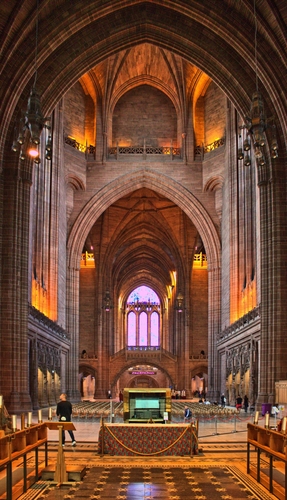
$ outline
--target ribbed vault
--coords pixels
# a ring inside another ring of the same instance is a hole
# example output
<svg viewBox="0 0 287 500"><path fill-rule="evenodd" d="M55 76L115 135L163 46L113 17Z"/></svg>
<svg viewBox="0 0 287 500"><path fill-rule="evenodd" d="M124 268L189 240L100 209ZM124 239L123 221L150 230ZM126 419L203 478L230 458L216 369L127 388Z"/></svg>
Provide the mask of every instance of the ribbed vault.
<svg viewBox="0 0 287 500"><path fill-rule="evenodd" d="M218 235L214 225L208 213L195 196L179 184L167 176L161 175L160 177L154 172L148 169L144 169L132 173L127 180L126 176L119 177L116 181L112 182L99 191L85 206L76 220L70 233L67 246L68 250L68 266L71 268L78 268L82 251L87 237L93 225L98 218L108 207L119 199L140 188L149 188L172 201L176 205L185 213L194 224L201 236L208 257L209 269L220 268L220 243Z"/></svg>
<svg viewBox="0 0 287 500"><path fill-rule="evenodd" d="M248 111L250 97L255 85L253 12L250 3L233 1L204 3L192 2L148 1L121 2L117 1L103 3L96 0L86 5L79 1L58 3L56 17L52 2L41 2L39 12L39 34L37 86L42 95L43 113L49 114L69 88L85 74L106 59L110 57L107 78L115 77L113 70L117 65L113 58L122 51L143 43L147 43L171 52L201 69L220 86L238 110L244 114ZM9 28L2 33L2 52L5 62L1 74L2 83L0 115L5 136L0 137L2 145L8 130L12 131L13 113L18 113L24 107L34 79L35 64L34 53L31 49L31 40L35 35L35 4L30 0L25 0L16 6L22 15L10 17ZM285 81L284 65L281 58L286 49L282 42L283 24L279 6L275 10L276 24L265 17L269 12L268 1L263 1L258 16L258 69L259 79L267 90L265 97L266 106L276 105L275 112L286 125L286 93L274 82ZM230 35L240 19L240 28L235 35ZM16 56L21 47L21 59ZM8 13L7 8L3 14L4 20ZM8 90L12 87L16 90L12 93Z"/></svg>

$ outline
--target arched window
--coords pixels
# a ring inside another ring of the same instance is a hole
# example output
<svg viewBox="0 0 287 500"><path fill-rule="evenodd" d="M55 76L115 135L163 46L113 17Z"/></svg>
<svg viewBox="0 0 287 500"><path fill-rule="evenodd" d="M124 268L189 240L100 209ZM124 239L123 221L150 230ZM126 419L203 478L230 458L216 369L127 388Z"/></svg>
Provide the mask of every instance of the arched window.
<svg viewBox="0 0 287 500"><path fill-rule="evenodd" d="M160 345L160 301L158 295L150 288L143 285L132 291L127 300L126 309L127 307L127 345L130 347L151 348L158 348Z"/></svg>
<svg viewBox="0 0 287 500"><path fill-rule="evenodd" d="M151 332L150 336L151 340L151 346L155 346L159 345L159 315L157 312L153 312L151 315Z"/></svg>
<svg viewBox="0 0 287 500"><path fill-rule="evenodd" d="M148 325L147 316L146 312L141 312L139 316L139 342L140 346L147 346L148 344L148 333L147 329Z"/></svg>
<svg viewBox="0 0 287 500"><path fill-rule="evenodd" d="M136 317L135 313L131 311L128 315L128 345L132 346L136 346Z"/></svg>

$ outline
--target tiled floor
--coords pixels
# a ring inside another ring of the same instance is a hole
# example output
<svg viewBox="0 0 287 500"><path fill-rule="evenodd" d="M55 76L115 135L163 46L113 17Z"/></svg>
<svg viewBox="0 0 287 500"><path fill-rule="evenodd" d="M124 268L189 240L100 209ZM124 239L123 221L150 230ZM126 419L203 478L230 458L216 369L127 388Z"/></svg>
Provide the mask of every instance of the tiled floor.
<svg viewBox="0 0 287 500"><path fill-rule="evenodd" d="M100 423L96 421L75 421L77 446L73 447L67 434L64 453L67 470L76 466L80 470L85 468L86 472L83 481L67 483L57 487L53 482L40 483L20 498L24 500L40 500L84 499L113 500L146 500L157 499L185 500L189 499L208 500L239 500L247 499L266 500L276 498L263 488L252 478L246 474L246 454L247 422L253 422L253 415L243 413L236 419L232 418L222 423L213 418L199 423L199 455L192 457L162 457L158 458L148 457L101 457L97 452L97 443ZM49 464L56 464L58 449L58 431L49 431ZM42 449L40 456L44 460L44 453ZM252 459L256 462L255 452ZM264 426L264 421L258 423ZM45 412L42 419L46 418Z"/></svg>

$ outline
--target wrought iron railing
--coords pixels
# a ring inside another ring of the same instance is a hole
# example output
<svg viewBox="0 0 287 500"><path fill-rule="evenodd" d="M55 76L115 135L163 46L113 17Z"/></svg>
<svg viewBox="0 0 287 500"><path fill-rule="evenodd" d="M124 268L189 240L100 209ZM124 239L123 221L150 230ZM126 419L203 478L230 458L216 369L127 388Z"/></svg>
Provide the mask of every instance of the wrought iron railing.
<svg viewBox="0 0 287 500"><path fill-rule="evenodd" d="M116 146L109 148L108 153L110 158L112 156L116 158L125 155L143 155L141 156L150 155L154 155L167 157L172 158L174 157L179 158L181 157L181 149L173 146L156 147L143 145L141 146Z"/></svg>
<svg viewBox="0 0 287 500"><path fill-rule="evenodd" d="M73 148L78 151L85 154L87 157L92 156L94 159L96 151L96 147L93 145L85 145L80 143L73 138L69 136L67 137L65 137L65 143Z"/></svg>
<svg viewBox="0 0 287 500"><path fill-rule="evenodd" d="M159 156L172 159L174 158L178 159L182 159L182 149L174 146L148 146L144 144L139 146L115 146L108 148L108 157L117 159L126 156L136 156L141 155L144 159L147 156ZM194 149L194 159L202 161L204 159L204 155L213 151L225 145L225 138L223 137L207 145L197 146ZM68 136L65 139L65 143L80 152L86 155L87 159L92 157L95 158L96 150L96 146L92 145L82 144L72 137Z"/></svg>
<svg viewBox="0 0 287 500"><path fill-rule="evenodd" d="M225 143L225 139L224 137L215 141L210 144L204 146L204 152L207 153L208 153L215 150L216 149L224 145Z"/></svg>

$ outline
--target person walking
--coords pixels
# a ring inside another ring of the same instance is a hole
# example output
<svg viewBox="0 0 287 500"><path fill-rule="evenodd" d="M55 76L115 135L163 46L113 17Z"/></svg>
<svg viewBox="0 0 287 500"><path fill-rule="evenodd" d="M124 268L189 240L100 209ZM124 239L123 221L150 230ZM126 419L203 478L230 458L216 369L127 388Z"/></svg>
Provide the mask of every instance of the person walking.
<svg viewBox="0 0 287 500"><path fill-rule="evenodd" d="M71 422L72 410L72 404L68 401L67 400L67 395L63 393L63 394L60 395L60 400L57 405L56 413L59 418L60 423L61 422ZM72 430L68 430L68 432L71 438L72 442L72 446L76 446L76 442L73 431ZM65 432L63 429L62 434L62 444L64 447L65 443Z"/></svg>

